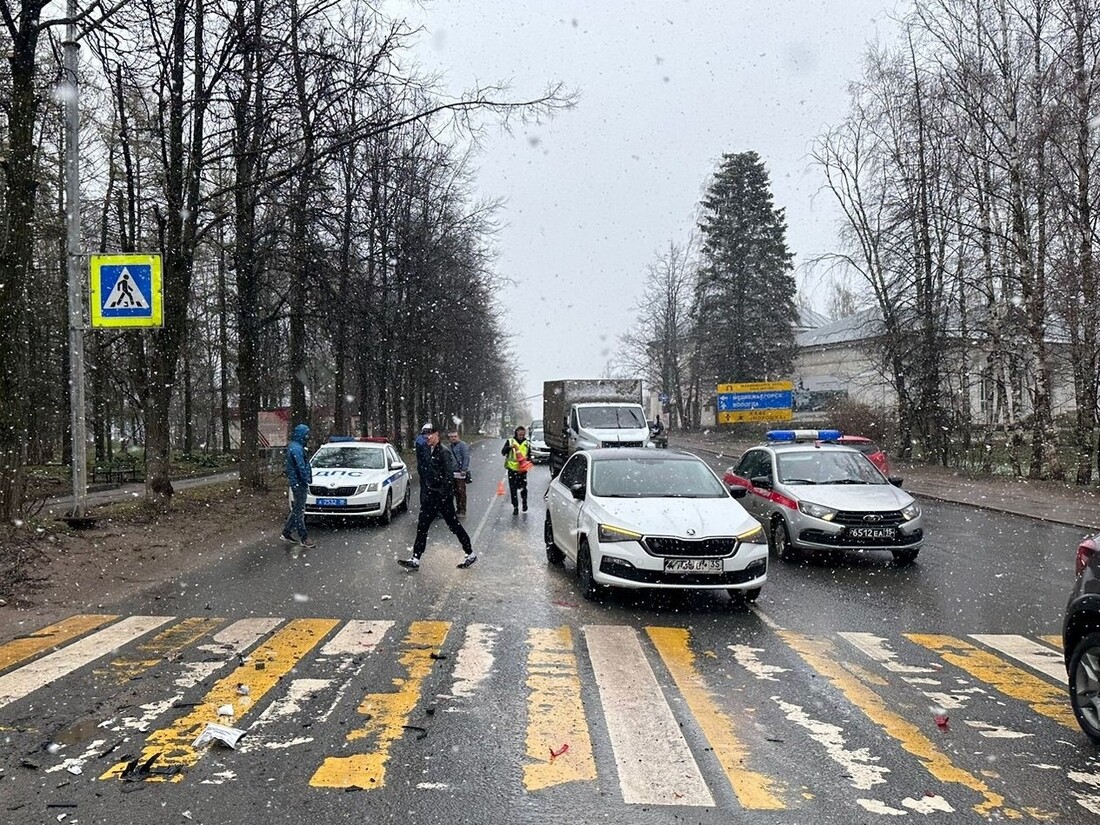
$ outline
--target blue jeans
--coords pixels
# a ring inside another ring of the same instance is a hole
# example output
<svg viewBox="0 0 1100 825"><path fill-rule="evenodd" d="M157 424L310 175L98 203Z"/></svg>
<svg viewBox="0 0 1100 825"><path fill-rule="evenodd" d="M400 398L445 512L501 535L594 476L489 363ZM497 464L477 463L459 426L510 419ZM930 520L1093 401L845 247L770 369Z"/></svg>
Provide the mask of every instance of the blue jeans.
<svg viewBox="0 0 1100 825"><path fill-rule="evenodd" d="M293 538L293 534L296 529L300 541L306 541L307 533L304 512L308 490L308 485L291 485L292 502L290 513L282 531L284 536Z"/></svg>

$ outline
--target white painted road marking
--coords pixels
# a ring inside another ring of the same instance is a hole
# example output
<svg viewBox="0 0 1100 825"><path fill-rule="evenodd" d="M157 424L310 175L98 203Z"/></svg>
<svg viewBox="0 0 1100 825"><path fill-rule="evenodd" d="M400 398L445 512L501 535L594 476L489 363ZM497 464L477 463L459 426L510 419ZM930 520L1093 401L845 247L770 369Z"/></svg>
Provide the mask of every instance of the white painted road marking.
<svg viewBox="0 0 1100 825"><path fill-rule="evenodd" d="M1067 679L1067 673L1062 653L1034 642L1022 636L1013 634L970 634L971 638L1012 658L1050 677L1060 684L1064 684Z"/></svg>

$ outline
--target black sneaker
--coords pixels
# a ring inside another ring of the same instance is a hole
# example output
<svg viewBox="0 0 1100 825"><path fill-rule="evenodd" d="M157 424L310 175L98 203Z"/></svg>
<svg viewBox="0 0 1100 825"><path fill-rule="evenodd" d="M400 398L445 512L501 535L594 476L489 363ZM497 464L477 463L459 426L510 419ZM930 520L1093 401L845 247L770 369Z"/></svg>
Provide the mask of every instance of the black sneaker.
<svg viewBox="0 0 1100 825"><path fill-rule="evenodd" d="M400 566L413 570L418 570L420 566L420 560L414 557L406 559L398 559L397 561Z"/></svg>
<svg viewBox="0 0 1100 825"><path fill-rule="evenodd" d="M471 567L478 559L476 553L469 553L457 566L458 569L463 569Z"/></svg>
<svg viewBox="0 0 1100 825"><path fill-rule="evenodd" d="M519 510L517 506L514 506L513 509L513 515L517 515L519 512Z"/></svg>
<svg viewBox="0 0 1100 825"><path fill-rule="evenodd" d="M527 512L528 510L528 505L526 501L523 502L522 508L523 512Z"/></svg>
<svg viewBox="0 0 1100 825"><path fill-rule="evenodd" d="M304 549L312 549L316 547L316 543L308 539L302 539L299 546Z"/></svg>

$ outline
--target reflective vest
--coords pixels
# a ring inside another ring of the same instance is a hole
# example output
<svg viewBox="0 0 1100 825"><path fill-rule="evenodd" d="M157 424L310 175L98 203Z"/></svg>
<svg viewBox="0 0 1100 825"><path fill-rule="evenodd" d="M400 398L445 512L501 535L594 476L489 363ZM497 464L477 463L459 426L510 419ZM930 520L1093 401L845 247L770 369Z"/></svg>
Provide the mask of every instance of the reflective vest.
<svg viewBox="0 0 1100 825"><path fill-rule="evenodd" d="M519 467L518 456L528 457L530 442L527 440L521 443L512 438L508 440L511 449L505 463L506 469L514 471L518 471Z"/></svg>

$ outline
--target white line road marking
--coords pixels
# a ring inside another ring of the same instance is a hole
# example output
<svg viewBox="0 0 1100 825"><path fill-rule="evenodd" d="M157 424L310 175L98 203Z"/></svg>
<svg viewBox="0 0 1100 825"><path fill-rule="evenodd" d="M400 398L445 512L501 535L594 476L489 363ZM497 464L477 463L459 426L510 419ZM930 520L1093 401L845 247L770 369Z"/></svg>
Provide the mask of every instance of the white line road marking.
<svg viewBox="0 0 1100 825"><path fill-rule="evenodd" d="M220 655L222 659L209 662L191 662L184 665L184 675L174 681L175 686L187 690L201 683L226 664L233 656L240 655L281 624L284 619L275 617L243 619L235 622L213 636L212 643L201 645L196 649L203 652Z"/></svg>
<svg viewBox="0 0 1100 825"><path fill-rule="evenodd" d="M735 660L758 680L779 681L773 674L789 672L789 669L760 662L756 654L765 651L761 648L755 648L745 645L729 645L728 649L734 654Z"/></svg>
<svg viewBox="0 0 1100 825"><path fill-rule="evenodd" d="M265 741L263 735L264 729L280 721L290 719L300 713L303 708L332 685L333 681L329 679L313 679L303 678L293 680L287 689L285 694L273 702L248 729L248 735L242 739L238 750L243 753L263 748L272 749L284 749L313 741L313 737L298 737L284 741Z"/></svg>
<svg viewBox="0 0 1100 825"><path fill-rule="evenodd" d="M1064 658L1062 653L1015 634L970 634L971 638L1008 656L1050 677L1060 684L1065 683L1067 678Z"/></svg>
<svg viewBox="0 0 1100 825"><path fill-rule="evenodd" d="M394 621L380 621L352 620L347 622L334 638L321 648L320 656L344 656L362 654L371 654L383 640L388 632L394 625Z"/></svg>
<svg viewBox="0 0 1100 825"><path fill-rule="evenodd" d="M811 718L800 706L787 703L777 696L771 696L772 700L782 709L788 719L808 731L812 739L823 745L828 756L843 768L851 780L851 785L860 790L869 790L875 785L887 782L883 774L890 773L890 769L878 763L881 757L871 755L867 748L852 750L848 749L843 729L838 726Z"/></svg>
<svg viewBox="0 0 1100 825"><path fill-rule="evenodd" d="M473 695L479 686L490 675L495 660L494 651L498 636L503 628L486 624L472 623L467 628L463 645L458 653L454 670L451 694L455 697L467 698Z"/></svg>
<svg viewBox="0 0 1100 825"><path fill-rule="evenodd" d="M965 720L965 724L980 731L981 735L988 738L1023 738L1033 736L1033 734L1014 731L1000 726L978 721L969 720Z"/></svg>
<svg viewBox="0 0 1100 825"><path fill-rule="evenodd" d="M854 632L838 632L839 636L888 670L895 673L931 673L935 671L930 667L910 665L896 661L897 653L888 646L887 640L870 633Z"/></svg>
<svg viewBox="0 0 1100 825"><path fill-rule="evenodd" d="M0 707L5 706L108 654L172 620L172 616L134 616L125 619L42 658L31 662L0 678Z"/></svg>
<svg viewBox="0 0 1100 825"><path fill-rule="evenodd" d="M585 626L584 632L615 757L624 802L631 804L710 806L715 804L697 764L646 658L636 633L632 628L623 626Z"/></svg>

